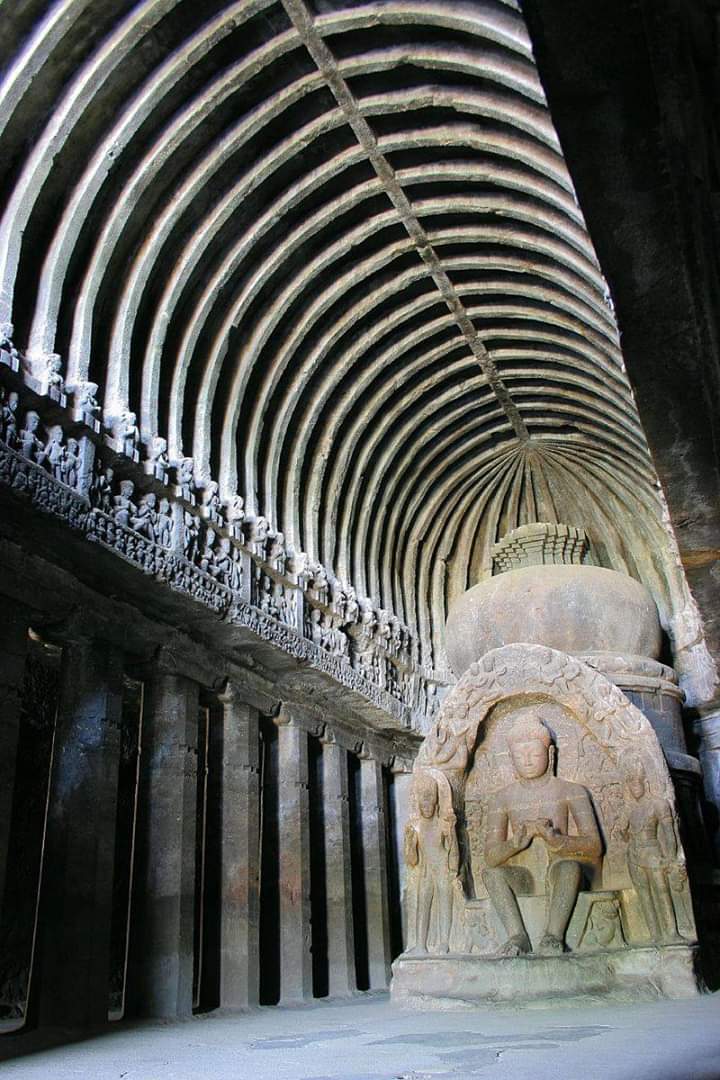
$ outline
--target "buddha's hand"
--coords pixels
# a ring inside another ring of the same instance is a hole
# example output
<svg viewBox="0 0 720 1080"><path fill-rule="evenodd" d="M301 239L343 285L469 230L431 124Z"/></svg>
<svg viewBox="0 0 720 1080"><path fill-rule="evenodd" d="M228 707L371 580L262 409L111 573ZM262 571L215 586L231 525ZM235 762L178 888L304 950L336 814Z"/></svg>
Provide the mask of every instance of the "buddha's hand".
<svg viewBox="0 0 720 1080"><path fill-rule="evenodd" d="M534 823L536 834L543 839L551 850L556 851L562 847L565 837L563 833L556 829L551 820L545 819Z"/></svg>
<svg viewBox="0 0 720 1080"><path fill-rule="evenodd" d="M517 851L521 851L529 847L534 835L527 825L523 823L513 837L514 845Z"/></svg>

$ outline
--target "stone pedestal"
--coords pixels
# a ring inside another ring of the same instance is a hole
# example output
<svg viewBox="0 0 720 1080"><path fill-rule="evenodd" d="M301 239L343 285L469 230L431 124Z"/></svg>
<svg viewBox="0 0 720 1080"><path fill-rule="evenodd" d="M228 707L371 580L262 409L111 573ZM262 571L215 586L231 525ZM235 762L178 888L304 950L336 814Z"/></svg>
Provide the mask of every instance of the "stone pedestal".
<svg viewBox="0 0 720 1080"><path fill-rule="evenodd" d="M310 829L308 739L307 732L293 718L290 707L284 705L276 721L278 728L279 823L280 958L281 1004L292 1004L312 999L311 911L310 892Z"/></svg>
<svg viewBox="0 0 720 1080"><path fill-rule="evenodd" d="M546 956L533 955L513 958L462 956L425 957L421 958L400 957L393 964L392 998L396 1003L416 1007L455 1008L478 1004L550 1002L561 998L567 1003L586 1004L595 997L616 1001L652 1000L658 998L686 999L698 996L695 947L677 945Z"/></svg>
<svg viewBox="0 0 720 1080"><path fill-rule="evenodd" d="M369 989L387 989L390 977L390 930L388 898L385 797L381 762L374 758L366 747L361 755L361 787L362 833L365 879L368 947Z"/></svg>
<svg viewBox="0 0 720 1080"><path fill-rule="evenodd" d="M351 873L349 786L347 751L336 742L332 733L327 732L323 739L323 770L326 886L327 910L328 988L329 996L346 995L356 990Z"/></svg>
<svg viewBox="0 0 720 1080"><path fill-rule="evenodd" d="M63 648L61 684L52 765L41 895L38 962L31 994L37 1004L38 1019L41 1026L85 1026L107 1022L109 990L111 929L122 699L122 658L115 650L93 641L69 641Z"/></svg>
<svg viewBox="0 0 720 1080"><path fill-rule="evenodd" d="M24 611L5 598L3 608L0 662L0 904L4 895L4 890L12 810L21 702L28 637L28 617Z"/></svg>
<svg viewBox="0 0 720 1080"><path fill-rule="evenodd" d="M180 675L159 673L146 684L142 726L140 779L138 797L134 899L131 914L132 953L130 995L138 1015L161 1018L188 1017L192 1012L193 936L197 778L198 685Z"/></svg>
<svg viewBox="0 0 720 1080"><path fill-rule="evenodd" d="M220 906L220 1006L224 1008L244 1008L259 1004L260 787L258 711L241 699L237 688L229 684L220 698L223 708L222 724L211 727L211 739L220 741L219 752L213 756L222 763L219 781L219 808L221 859Z"/></svg>

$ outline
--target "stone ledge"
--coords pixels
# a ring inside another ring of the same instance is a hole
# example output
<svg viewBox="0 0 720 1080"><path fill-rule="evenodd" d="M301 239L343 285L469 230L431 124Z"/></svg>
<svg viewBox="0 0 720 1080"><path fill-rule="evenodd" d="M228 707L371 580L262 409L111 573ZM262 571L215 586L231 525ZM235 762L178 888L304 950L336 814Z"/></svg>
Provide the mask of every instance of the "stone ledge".
<svg viewBox="0 0 720 1080"><path fill-rule="evenodd" d="M700 992L696 970L697 947L674 945L653 947L639 947L548 956L532 955L514 958L459 955L416 957L401 956L394 962L391 995L394 1002L411 1007L457 1008L462 1006L508 1002L520 1005L567 998L579 1004L584 998L604 998L617 1001L644 1000L659 998L685 999L697 996Z"/></svg>

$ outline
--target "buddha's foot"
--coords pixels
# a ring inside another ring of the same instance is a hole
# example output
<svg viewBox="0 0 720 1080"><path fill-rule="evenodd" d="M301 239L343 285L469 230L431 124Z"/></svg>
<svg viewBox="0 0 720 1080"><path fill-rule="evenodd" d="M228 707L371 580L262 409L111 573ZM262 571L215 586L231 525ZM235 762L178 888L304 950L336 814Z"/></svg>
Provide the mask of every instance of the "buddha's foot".
<svg viewBox="0 0 720 1080"><path fill-rule="evenodd" d="M566 950L563 940L550 933L546 933L541 940L538 947L538 952L545 954L553 954L564 953Z"/></svg>
<svg viewBox="0 0 720 1080"><path fill-rule="evenodd" d="M428 956L428 950L420 945L417 945L405 951L404 956L411 957Z"/></svg>
<svg viewBox="0 0 720 1080"><path fill-rule="evenodd" d="M498 955L502 957L516 957L531 952L532 946L527 934L518 934L510 937L498 951Z"/></svg>

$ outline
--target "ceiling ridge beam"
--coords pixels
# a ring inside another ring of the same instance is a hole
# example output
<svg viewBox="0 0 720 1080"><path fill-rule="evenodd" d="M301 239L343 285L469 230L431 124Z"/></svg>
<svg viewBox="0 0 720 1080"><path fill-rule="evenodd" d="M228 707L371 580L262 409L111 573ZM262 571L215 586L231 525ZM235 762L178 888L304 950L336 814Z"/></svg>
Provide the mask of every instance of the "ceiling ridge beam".
<svg viewBox="0 0 720 1080"><path fill-rule="evenodd" d="M495 363L480 339L474 325L432 245L392 167L380 149L376 138L369 124L362 114L346 81L340 72L336 59L318 31L311 13L303 0L282 0L283 7L345 116L349 125L380 180L385 191L439 291L488 381L518 439L523 443L529 440L529 432L498 371Z"/></svg>

